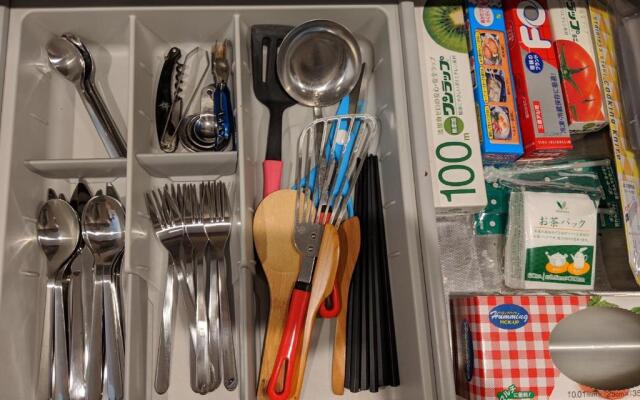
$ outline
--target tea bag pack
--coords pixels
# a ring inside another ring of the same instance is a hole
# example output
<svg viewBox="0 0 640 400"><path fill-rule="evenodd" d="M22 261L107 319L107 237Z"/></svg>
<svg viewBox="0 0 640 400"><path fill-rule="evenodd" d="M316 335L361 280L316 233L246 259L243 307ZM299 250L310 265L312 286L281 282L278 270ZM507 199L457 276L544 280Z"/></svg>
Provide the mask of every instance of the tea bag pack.
<svg viewBox="0 0 640 400"><path fill-rule="evenodd" d="M505 255L505 282L508 287L522 289L559 289L590 290L594 287L597 226L597 203L587 195L582 193L542 192L520 190L511 193L509 205L509 217L506 234Z"/></svg>

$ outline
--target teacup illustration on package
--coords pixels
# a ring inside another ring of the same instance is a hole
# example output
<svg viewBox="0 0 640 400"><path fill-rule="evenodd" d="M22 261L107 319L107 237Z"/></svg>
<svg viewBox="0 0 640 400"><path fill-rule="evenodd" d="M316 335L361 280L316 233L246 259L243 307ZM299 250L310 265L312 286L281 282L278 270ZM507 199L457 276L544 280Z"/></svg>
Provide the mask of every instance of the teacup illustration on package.
<svg viewBox="0 0 640 400"><path fill-rule="evenodd" d="M588 249L585 247L581 247L576 253L572 255L572 263L568 267L568 271L573 275L583 275L587 273L590 269L590 265L587 261L588 257L584 252Z"/></svg>

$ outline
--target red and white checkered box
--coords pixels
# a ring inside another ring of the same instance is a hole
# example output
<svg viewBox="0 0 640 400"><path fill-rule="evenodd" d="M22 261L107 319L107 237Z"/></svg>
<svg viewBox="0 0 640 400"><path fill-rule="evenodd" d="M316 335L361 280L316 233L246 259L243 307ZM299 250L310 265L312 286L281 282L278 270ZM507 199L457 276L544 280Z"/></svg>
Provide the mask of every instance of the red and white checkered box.
<svg viewBox="0 0 640 400"><path fill-rule="evenodd" d="M548 348L549 335L556 324L566 316L586 307L589 301L590 296L553 296L535 295L533 296L477 296L456 298L452 299L452 308L456 341L458 391L461 396L470 399L501 399L524 398L549 399L560 371L553 365Z"/></svg>
<svg viewBox="0 0 640 400"><path fill-rule="evenodd" d="M553 329L563 318L589 306L626 309L640 314L640 295L619 293L603 296L589 296L567 295L478 296L456 297L452 298L452 310L457 389L458 395L470 400L508 400L515 399L560 400L586 399L601 400L640 400L640 386L622 390L598 390L576 383L560 372L553 364L548 347L548 340Z"/></svg>

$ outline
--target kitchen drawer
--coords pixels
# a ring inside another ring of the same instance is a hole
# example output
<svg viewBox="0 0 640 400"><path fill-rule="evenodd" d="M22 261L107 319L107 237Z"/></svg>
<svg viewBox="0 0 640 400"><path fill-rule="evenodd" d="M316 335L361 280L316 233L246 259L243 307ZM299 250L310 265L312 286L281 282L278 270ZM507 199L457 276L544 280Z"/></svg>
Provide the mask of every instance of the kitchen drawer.
<svg viewBox="0 0 640 400"><path fill-rule="evenodd" d="M412 142L412 157L424 269L435 373L435 381L439 399L454 399L456 390L452 360L451 316L449 309L450 294L460 295L483 294L530 294L542 292L509 289L504 286L501 261L504 236L494 235L481 236L475 235L472 215L437 216L433 204L429 159L424 150L428 148L425 133L428 129L423 115L425 108L420 80L415 10L413 2L402 2L399 6L402 23L409 119ZM609 1L617 20L616 33L618 62L626 115L626 127L633 134L638 125L637 120L638 110L634 88L640 74L637 36L640 31L640 3L632 0ZM598 240L595 289L592 293L620 295L637 295L640 290L631 271L624 229L599 230ZM615 159L608 128L599 132L578 136L574 142L574 149L566 159ZM546 293L580 294L580 292L550 291ZM637 237L637 227L633 234Z"/></svg>
<svg viewBox="0 0 640 400"><path fill-rule="evenodd" d="M5 361L0 368L0 400L45 399L40 352L45 285L45 259L35 240L35 214L49 187L68 194L81 176L95 190L112 181L127 207L126 248L123 269L125 292L126 399L200 399L189 386L187 332L183 305L179 306L170 388L166 395L157 395L153 388L161 304L168 255L153 234L142 193L166 183L221 178L230 185L234 219L230 251L235 297L236 348L241 385L233 393L221 388L203 398L254 399L267 310L263 306L268 298L264 281L256 266L251 230L253 211L261 195L261 164L266 144L267 110L253 95L249 47L250 25L268 23L295 25L314 18L335 19L375 46L375 72L369 87L367 111L380 117L381 133L377 149L380 159L383 201L401 386L372 393L345 394L345 398L380 399L435 399L437 385L450 388L448 373L436 373L437 369L451 370L446 352L449 347L441 279L434 271L439 269L432 200L424 187L426 180L413 172L412 137L416 99L405 93L417 66L407 55L407 36L416 25L400 16L412 7L411 3L401 5L253 6L10 9L0 143L0 298L0 359ZM233 42L231 83L237 120L237 152L166 155L158 151L153 117L156 85L163 57L172 45L180 46L184 53L197 44L207 50L214 40L225 38ZM50 37L70 31L85 39L96 61L96 79L117 122L126 134L128 157L122 160L109 160L73 86L49 69L43 46ZM331 394L331 320L318 321L302 397L306 399L340 398ZM311 110L297 105L284 113L284 183L291 184L292 151L297 135L312 118ZM405 69L412 77L405 82ZM436 307L427 307L428 298ZM432 353L432 346L443 347Z"/></svg>

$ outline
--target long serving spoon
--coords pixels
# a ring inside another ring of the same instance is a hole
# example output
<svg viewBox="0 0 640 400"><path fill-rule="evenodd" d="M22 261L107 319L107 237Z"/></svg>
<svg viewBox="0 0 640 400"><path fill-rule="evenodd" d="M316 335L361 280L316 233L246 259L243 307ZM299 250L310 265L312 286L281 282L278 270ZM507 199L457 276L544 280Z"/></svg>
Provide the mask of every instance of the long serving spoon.
<svg viewBox="0 0 640 400"><path fill-rule="evenodd" d="M124 352L123 338L117 299L117 292L114 286L113 271L113 263L124 248L125 236L125 212L120 202L109 196L100 195L93 198L86 204L82 219L82 229L84 241L94 255L96 271L92 309L92 324L89 363L87 370L88 399L100 398L100 373L102 366L102 312L104 303L105 343L105 352L107 376L107 394L109 399L123 399L124 395L123 373L124 363L122 356Z"/></svg>
<svg viewBox="0 0 640 400"><path fill-rule="evenodd" d="M71 34L66 34L61 37L53 37L46 45L46 50L49 62L53 68L68 80L74 84L104 145L109 156L113 158L126 157L126 143L95 85L94 79L95 67L90 54L80 39Z"/></svg>
<svg viewBox="0 0 640 400"><path fill-rule="evenodd" d="M39 210L36 224L37 240L47 259L47 285L45 307L43 337L43 352L41 356L51 360L51 348L53 339L53 363L51 373L52 391L52 399L63 399L68 398L68 367L66 337L59 334L54 338L52 332L65 332L64 314L56 315L54 308L54 299L57 286L55 282L58 271L63 268L64 264L75 251L80 237L80 227L77 215L73 208L64 200L50 198Z"/></svg>

